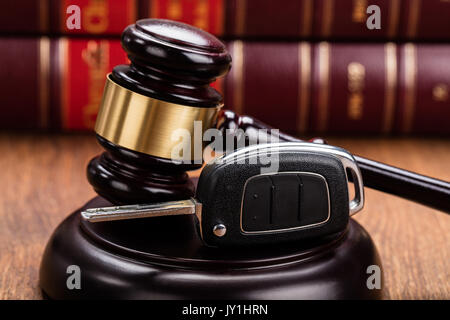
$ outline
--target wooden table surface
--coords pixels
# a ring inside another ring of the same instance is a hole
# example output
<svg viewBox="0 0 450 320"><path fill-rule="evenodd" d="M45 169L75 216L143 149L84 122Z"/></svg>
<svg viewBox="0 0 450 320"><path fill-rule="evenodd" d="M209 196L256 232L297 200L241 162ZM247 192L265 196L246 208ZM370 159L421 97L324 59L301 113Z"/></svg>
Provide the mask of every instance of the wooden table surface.
<svg viewBox="0 0 450 320"><path fill-rule="evenodd" d="M92 135L59 135L24 133L1 133L0 138L0 184L2 191L0 198L0 299L41 299L41 294L38 285L38 270L44 247L52 232L65 217L95 195L85 177L85 170L88 160L101 151ZM385 299L450 299L450 216L443 213L377 191L366 190L366 208L355 217L366 228L373 238L380 254L385 273ZM357 154L446 180L450 180L450 139L410 139L362 138L356 139L330 138L329 143L341 146Z"/></svg>

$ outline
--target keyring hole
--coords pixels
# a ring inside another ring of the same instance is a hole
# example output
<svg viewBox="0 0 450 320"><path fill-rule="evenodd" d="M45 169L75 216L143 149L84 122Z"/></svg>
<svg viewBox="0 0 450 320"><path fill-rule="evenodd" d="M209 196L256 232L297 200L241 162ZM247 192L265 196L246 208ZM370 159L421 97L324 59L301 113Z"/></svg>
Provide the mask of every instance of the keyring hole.
<svg viewBox="0 0 450 320"><path fill-rule="evenodd" d="M353 172L349 167L348 169L347 167L346 172L348 178L347 180L348 192L349 202L355 199L356 193L356 189L354 183L349 180L353 180Z"/></svg>

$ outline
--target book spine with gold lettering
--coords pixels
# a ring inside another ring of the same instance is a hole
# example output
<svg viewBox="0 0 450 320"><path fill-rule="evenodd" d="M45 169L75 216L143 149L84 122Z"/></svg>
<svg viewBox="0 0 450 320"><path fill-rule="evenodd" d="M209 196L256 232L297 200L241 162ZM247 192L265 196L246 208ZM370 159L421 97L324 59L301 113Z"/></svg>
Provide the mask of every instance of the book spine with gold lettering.
<svg viewBox="0 0 450 320"><path fill-rule="evenodd" d="M16 1L2 1L0 13L0 32L3 33L48 35L53 34L104 35L120 35L124 28L128 25L134 23L138 17L139 0L18 0ZM73 7L73 5L77 6L79 9L79 19L73 15L78 13ZM79 26L75 23L79 21Z"/></svg>
<svg viewBox="0 0 450 320"><path fill-rule="evenodd" d="M27 129L82 130L93 128L101 99L106 76L115 65L127 63L128 59L121 47L119 40L95 39L81 39L63 38L51 39L46 37L17 39L13 38L0 38L0 61L1 69L0 102L1 106L0 128Z"/></svg>
<svg viewBox="0 0 450 320"><path fill-rule="evenodd" d="M310 129L315 132L364 133L391 133L393 129L398 83L398 58L396 45L392 43L380 44L332 44L323 42L315 45L313 49L312 60L312 87Z"/></svg>
<svg viewBox="0 0 450 320"><path fill-rule="evenodd" d="M313 132L320 133L364 133L371 134L408 133L449 133L450 103L449 93L450 81L450 69L447 62L450 52L450 44L411 44L397 45L393 43L317 43L301 42L297 43L285 42L245 42L237 40L229 43L228 47L233 57L233 67L221 86L225 94L225 105L240 113L252 115L282 130L297 133Z"/></svg>
<svg viewBox="0 0 450 320"><path fill-rule="evenodd" d="M427 133L444 134L450 132L450 66L449 62L450 52L450 45L434 44L422 44L406 43L398 48L399 61L398 68L398 102L396 110L396 120L395 127L397 132L405 134L414 133Z"/></svg>

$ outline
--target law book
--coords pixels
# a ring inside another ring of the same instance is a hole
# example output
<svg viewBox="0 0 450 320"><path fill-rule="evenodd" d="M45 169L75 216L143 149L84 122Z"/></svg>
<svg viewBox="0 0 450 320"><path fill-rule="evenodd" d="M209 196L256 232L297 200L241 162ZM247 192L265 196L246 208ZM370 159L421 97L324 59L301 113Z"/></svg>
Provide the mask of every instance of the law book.
<svg viewBox="0 0 450 320"><path fill-rule="evenodd" d="M71 34L98 35L119 35L126 26L141 18L162 18L180 21L196 26L216 35L228 39L247 39L334 40L338 39L347 40L450 40L450 1L445 0L258 0L17 0L2 2L0 13L0 33L55 35ZM80 7L81 29L71 29L67 27L67 20L73 13L67 13L67 8L72 5ZM375 11L367 12L367 8L372 5L379 7L380 29L368 29L367 20Z"/></svg>
<svg viewBox="0 0 450 320"><path fill-rule="evenodd" d="M245 42L238 40L227 44L233 58L233 66L229 75L222 85L225 95L227 106L242 114L249 114L282 130L300 133L312 132L319 133L406 134L413 133L420 134L424 133L445 134L450 133L450 66L447 61L450 54L450 45L446 44L342 43L321 42L317 43L303 42L296 43L286 42Z"/></svg>
<svg viewBox="0 0 450 320"><path fill-rule="evenodd" d="M28 129L75 130L89 130L93 128L102 96L106 75L118 64L129 63L127 56L121 47L120 40L102 39L93 39L33 37L34 38L0 38L0 66L0 115L0 128Z"/></svg>
<svg viewBox="0 0 450 320"><path fill-rule="evenodd" d="M293 133L365 133L369 134L410 133L450 134L450 100L449 96L450 78L450 66L447 62L450 55L450 44L339 43L319 42L247 42L238 40L226 43L233 59L233 65L228 77L214 85L224 94L225 107L232 109L241 114L249 114L281 130ZM0 38L0 80L1 128L71 130L92 130L101 99L106 76L116 64L130 63L118 40L112 39L47 38L47 37L22 39Z"/></svg>
<svg viewBox="0 0 450 320"><path fill-rule="evenodd" d="M334 39L387 40L450 40L450 1L446 0L331 0L314 0L314 17L313 36L322 39ZM378 6L381 18L380 29L367 29L367 20L375 11L367 12L367 8L373 5Z"/></svg>
<svg viewBox="0 0 450 320"><path fill-rule="evenodd" d="M9 0L0 2L0 33L5 34L9 34L60 35L64 34L79 35L98 35L119 36L126 27L135 22L138 17L138 8L139 4L137 0L16 0L12 1ZM75 5L79 8L79 26L74 23L76 21L71 18L77 13L71 6Z"/></svg>

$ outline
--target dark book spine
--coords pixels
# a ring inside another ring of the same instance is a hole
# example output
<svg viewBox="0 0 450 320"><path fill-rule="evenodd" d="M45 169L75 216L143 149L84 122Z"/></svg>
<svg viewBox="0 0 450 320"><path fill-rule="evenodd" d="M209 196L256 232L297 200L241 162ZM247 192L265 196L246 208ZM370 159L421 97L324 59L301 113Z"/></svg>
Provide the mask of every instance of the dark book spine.
<svg viewBox="0 0 450 320"><path fill-rule="evenodd" d="M450 71L445 62L449 55L450 45L408 44L398 46L393 43L377 44L331 44L327 42L312 44L305 42L296 43L280 42L266 43L234 41L228 45L233 58L233 68L222 85L225 95L226 107L231 108L240 113L252 115L280 129L292 132L347 133L450 133L448 122L450 115L450 102L449 95Z"/></svg>
<svg viewBox="0 0 450 320"><path fill-rule="evenodd" d="M312 54L312 86L310 129L315 132L357 133L389 133L393 131L393 125L398 85L397 46L391 43L383 44L332 44L324 42L315 45Z"/></svg>
<svg viewBox="0 0 450 320"><path fill-rule="evenodd" d="M430 44L426 45L420 44L408 43L399 47L399 64L398 68L399 72L398 104L396 112L396 131L402 133L450 133L450 65L447 60L450 56L450 45L436 45Z"/></svg>
<svg viewBox="0 0 450 320"><path fill-rule="evenodd" d="M327 40L336 39L382 40L405 39L417 39L450 40L450 2L442 0L285 0L281 1L269 0L141 0L141 17L165 18L184 22L192 24L216 35L231 38L272 38L301 39L310 38ZM368 29L366 23L369 16L366 9L371 5L377 5L380 9L381 29Z"/></svg>
<svg viewBox="0 0 450 320"><path fill-rule="evenodd" d="M15 1L3 1L1 5L0 16L0 33L29 34L39 34L43 35L54 34L109 35L120 35L124 28L128 25L134 23L138 16L138 0L31 0L19 0ZM68 18L72 15L73 11L67 12L67 8L72 5L77 5L80 9L80 29L69 29L66 23Z"/></svg>
<svg viewBox="0 0 450 320"><path fill-rule="evenodd" d="M400 21L401 6L410 0L314 0L314 37L324 39L350 39L354 38L367 40L372 39L392 39L400 36L398 32L398 28ZM369 30L366 24L369 15L366 11L369 5L376 5L380 8L381 28Z"/></svg>

